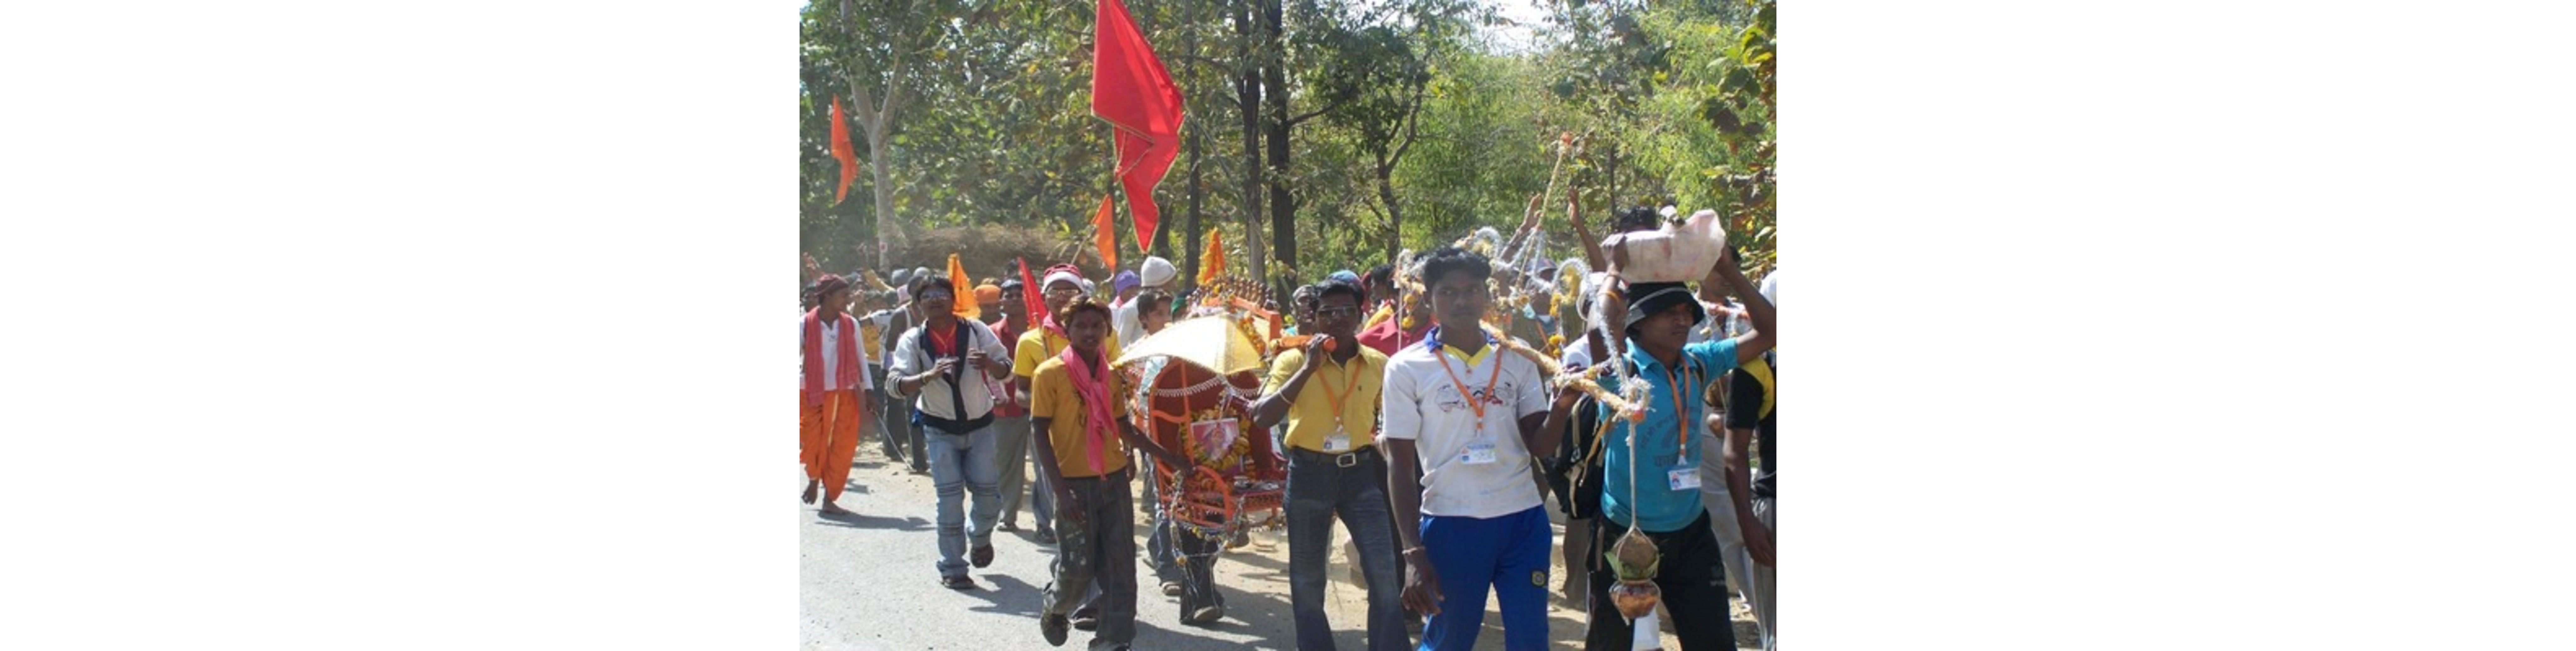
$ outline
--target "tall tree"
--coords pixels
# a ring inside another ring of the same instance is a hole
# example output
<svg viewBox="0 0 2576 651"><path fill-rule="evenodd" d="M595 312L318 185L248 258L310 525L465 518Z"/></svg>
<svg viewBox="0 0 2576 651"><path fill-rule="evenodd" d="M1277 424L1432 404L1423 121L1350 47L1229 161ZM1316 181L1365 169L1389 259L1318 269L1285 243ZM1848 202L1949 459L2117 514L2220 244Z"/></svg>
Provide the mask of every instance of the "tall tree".
<svg viewBox="0 0 2576 651"><path fill-rule="evenodd" d="M1440 58L1454 55L1471 26L1467 20L1480 14L1490 17L1491 9L1456 0L1417 0L1342 10L1360 12L1356 24L1309 30L1320 56L1314 88L1325 104L1337 108L1325 119L1352 132L1354 144L1365 156L1375 189L1374 209L1380 213L1385 257L1392 258L1401 250L1404 208L1397 195L1396 169L1420 137L1419 120Z"/></svg>

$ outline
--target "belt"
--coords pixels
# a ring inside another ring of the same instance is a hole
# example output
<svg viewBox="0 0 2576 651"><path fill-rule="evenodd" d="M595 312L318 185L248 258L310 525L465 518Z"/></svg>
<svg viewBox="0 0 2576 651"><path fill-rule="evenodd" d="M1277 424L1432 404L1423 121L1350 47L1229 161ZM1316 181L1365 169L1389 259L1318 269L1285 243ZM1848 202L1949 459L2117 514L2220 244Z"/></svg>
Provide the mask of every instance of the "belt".
<svg viewBox="0 0 2576 651"><path fill-rule="evenodd" d="M1290 452L1293 457L1300 458L1315 462L1329 462L1340 468L1351 468L1365 458L1377 456L1376 448L1372 445L1358 448L1349 452L1336 454L1312 451L1302 448L1291 447Z"/></svg>

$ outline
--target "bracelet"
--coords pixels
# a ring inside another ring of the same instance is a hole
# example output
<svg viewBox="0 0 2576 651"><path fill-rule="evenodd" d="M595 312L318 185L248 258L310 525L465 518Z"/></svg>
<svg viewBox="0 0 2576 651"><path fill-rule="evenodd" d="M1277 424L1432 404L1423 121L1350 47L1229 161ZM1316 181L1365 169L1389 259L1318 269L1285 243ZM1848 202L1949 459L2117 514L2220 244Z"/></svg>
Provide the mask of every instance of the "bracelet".
<svg viewBox="0 0 2576 651"><path fill-rule="evenodd" d="M1399 555L1409 555L1418 552L1425 552L1427 551L1425 547L1419 545L1405 549Z"/></svg>

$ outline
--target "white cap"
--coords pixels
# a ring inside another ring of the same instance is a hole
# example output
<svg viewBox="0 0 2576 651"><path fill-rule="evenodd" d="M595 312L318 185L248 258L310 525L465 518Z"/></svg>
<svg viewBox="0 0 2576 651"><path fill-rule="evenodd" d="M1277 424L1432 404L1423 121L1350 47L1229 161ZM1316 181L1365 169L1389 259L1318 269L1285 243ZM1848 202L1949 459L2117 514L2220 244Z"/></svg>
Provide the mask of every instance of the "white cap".
<svg viewBox="0 0 2576 651"><path fill-rule="evenodd" d="M1177 272L1175 266L1168 260L1155 256L1150 256L1142 263L1138 278L1143 287L1164 287L1176 278Z"/></svg>

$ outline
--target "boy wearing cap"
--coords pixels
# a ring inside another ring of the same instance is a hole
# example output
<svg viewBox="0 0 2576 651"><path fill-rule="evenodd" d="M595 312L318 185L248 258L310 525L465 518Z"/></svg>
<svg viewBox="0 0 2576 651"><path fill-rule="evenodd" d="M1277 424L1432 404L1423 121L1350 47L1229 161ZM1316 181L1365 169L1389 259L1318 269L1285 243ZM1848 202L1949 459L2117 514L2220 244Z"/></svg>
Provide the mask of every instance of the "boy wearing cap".
<svg viewBox="0 0 2576 651"><path fill-rule="evenodd" d="M851 292L848 282L838 276L824 275L815 285L816 307L805 314L800 327L801 358L800 459L809 481L800 498L807 504L816 504L818 488L822 499L819 513L837 516L850 513L836 504L847 483L861 425L867 414L859 399L860 389L872 381L865 365L867 357L859 344L857 320L843 311Z"/></svg>
<svg viewBox="0 0 2576 651"><path fill-rule="evenodd" d="M1396 575L1395 535L1386 492L1387 462L1373 443L1387 359L1381 352L1357 344L1354 333L1365 298L1357 283L1336 278L1315 285L1316 306L1311 321L1299 328L1316 336L1302 349L1282 350L1272 364L1263 395L1251 408L1255 427L1270 428L1285 420L1285 445L1289 467L1285 510L1289 535L1291 600L1298 649L1334 649L1332 631L1324 609L1325 572L1333 519L1339 517L1359 549L1357 559L1368 587L1367 648L1382 651L1409 648Z"/></svg>
<svg viewBox="0 0 2576 651"><path fill-rule="evenodd" d="M1532 458L1552 454L1578 392L1568 388L1551 397L1537 364L1505 350L1482 331L1480 321L1490 302L1486 281L1492 270L1483 256L1448 246L1432 253L1422 267L1436 326L1423 342L1406 345L1388 360L1382 388L1383 428L1389 463L1387 476L1406 576L1401 600L1408 609L1429 615L1420 649L1469 650L1481 628L1488 587L1500 605L1508 650L1537 649L1547 644L1546 589L1552 536L1532 469Z"/></svg>
<svg viewBox="0 0 2576 651"><path fill-rule="evenodd" d="M1588 648L1606 648L1628 643L1635 631L1606 595L1617 577L1601 556L1631 527L1652 540L1661 554L1655 581L1668 612L1676 613L1674 624L1682 649L1734 649L1733 627L1722 617L1681 615L1728 612L1721 570L1722 549L1701 499L1702 456L1710 454L1703 428L1709 389L1723 374L1771 349L1775 336L1772 306L1758 297L1730 251L1725 252L1703 280L1696 296L1681 282L1632 282L1621 290L1630 306L1625 326L1629 350L1611 362L1625 365L1633 379L1648 384L1642 421L1616 421L1601 442L1601 495L1590 554ZM1707 319L1702 303L1721 300L1721 290L1744 296L1754 329L1741 335L1691 343L1690 331ZM1616 377L1602 378L1604 389L1620 391ZM1604 405L1596 418L1615 418Z"/></svg>
<svg viewBox="0 0 2576 651"><path fill-rule="evenodd" d="M1170 291L1172 282L1177 278L1177 270L1168 260L1155 256L1148 256L1136 273L1120 272L1113 281L1113 291L1117 292L1117 301L1111 304L1115 334L1122 346L1130 346L1148 334L1143 326L1139 307L1133 299L1138 293L1148 290Z"/></svg>

